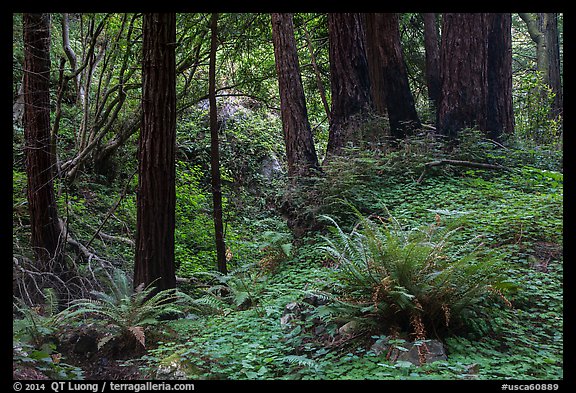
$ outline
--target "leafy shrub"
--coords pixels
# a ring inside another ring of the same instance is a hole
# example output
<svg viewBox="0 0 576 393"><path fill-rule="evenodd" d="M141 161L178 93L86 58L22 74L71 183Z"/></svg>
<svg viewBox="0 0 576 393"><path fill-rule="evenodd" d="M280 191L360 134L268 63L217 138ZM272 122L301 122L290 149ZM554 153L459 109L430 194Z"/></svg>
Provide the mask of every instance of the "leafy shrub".
<svg viewBox="0 0 576 393"><path fill-rule="evenodd" d="M244 310L258 305L260 296L264 289L264 283L266 278L261 275L260 269L255 269L256 263L249 263L232 269L226 274L222 274L218 272L201 272L196 274L197 277L205 277L210 281L203 297L197 301L210 305L215 309L223 308L227 305L231 305L240 310Z"/></svg>
<svg viewBox="0 0 576 393"><path fill-rule="evenodd" d="M331 224L332 235L322 247L336 262L343 303L356 310L356 314L365 317L380 329L387 329L391 333L411 329L417 339L423 339L428 332L441 332L458 325L467 310L492 294L500 295L505 284L497 262L478 252L459 253L457 249L451 250L450 238L458 229L442 228L436 223L424 228L405 229L392 217L385 219L379 216L363 217L357 212L359 222L350 233L345 233L332 218L326 217Z"/></svg>
<svg viewBox="0 0 576 393"><path fill-rule="evenodd" d="M178 274L185 277L190 276L193 272L204 270L214 265L215 255L214 246L214 227L211 216L210 197L201 185L202 172L198 166L191 166L185 163L181 163L177 166L176 201L175 259L178 263Z"/></svg>
<svg viewBox="0 0 576 393"><path fill-rule="evenodd" d="M78 368L65 363L61 353L57 351L58 338L57 334L63 327L56 313L58 301L53 290L47 288L43 290L47 301L45 305L29 307L23 301L17 298L13 306L19 317L13 320L13 361L16 366L15 376L19 367L26 368L32 368L53 379L77 379L82 377L82 371Z"/></svg>
<svg viewBox="0 0 576 393"><path fill-rule="evenodd" d="M145 288L141 285L134 289L128 276L122 271L118 269L113 272L109 293L98 291L91 291L95 299L81 299L74 301L72 305L59 314L62 322L84 318L94 318L104 328L107 333L98 343L99 349L112 340L117 339L119 343L133 349L139 345L145 349L145 327L159 323L160 316L182 312L175 305L184 300L193 300L184 294L174 289L163 290L156 293L153 283Z"/></svg>
<svg viewBox="0 0 576 393"><path fill-rule="evenodd" d="M260 251L264 254L258 262L261 269L266 273L272 273L276 272L282 262L285 262L292 254L292 245L291 240L292 236L288 233L284 232L267 231L261 234L265 240L260 247Z"/></svg>
<svg viewBox="0 0 576 393"><path fill-rule="evenodd" d="M520 140L536 145L549 145L561 142L561 119L558 117L554 118L552 115L552 105L554 101L554 94L549 86L544 82L541 74L537 72L522 73L517 79L517 86L515 90L515 96L513 101L515 106L515 137Z"/></svg>
<svg viewBox="0 0 576 393"><path fill-rule="evenodd" d="M35 348L40 348L44 345L53 341L53 335L57 332L60 327L56 313L58 302L55 291L50 288L45 288L43 293L47 301L45 305L38 305L31 307L26 305L24 301L18 298L14 298L13 308L19 317L14 319L13 328L13 335L16 340L30 344Z"/></svg>

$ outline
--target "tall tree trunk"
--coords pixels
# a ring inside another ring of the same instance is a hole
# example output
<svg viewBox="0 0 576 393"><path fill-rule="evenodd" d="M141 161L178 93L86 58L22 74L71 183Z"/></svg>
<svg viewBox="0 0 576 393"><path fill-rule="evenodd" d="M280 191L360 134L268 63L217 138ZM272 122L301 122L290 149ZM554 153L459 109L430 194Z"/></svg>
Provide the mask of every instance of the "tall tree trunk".
<svg viewBox="0 0 576 393"><path fill-rule="evenodd" d="M550 117L555 118L563 113L563 93L560 68L560 56L557 20L558 14L554 13L519 13L519 15L526 24L530 36L536 45L536 66L541 75L545 84L550 87L555 96ZM548 93L542 92L542 96Z"/></svg>
<svg viewBox="0 0 576 393"><path fill-rule="evenodd" d="M559 38L558 25L558 13L549 13L546 22L546 30L547 45L549 60L548 64L549 84L552 90L555 95L554 99L553 110L551 114L552 117L562 116L563 110L563 93L561 75L561 64Z"/></svg>
<svg viewBox="0 0 576 393"><path fill-rule="evenodd" d="M312 45L312 41L309 33L305 26L304 31L308 49L310 54L311 62L314 71L316 82L319 91L320 97L328 120L330 123L330 109L321 75L316 59Z"/></svg>
<svg viewBox="0 0 576 393"><path fill-rule="evenodd" d="M328 13L328 20L330 68L331 88L331 119L327 149L327 156L331 154L340 154L343 148L349 143L356 144L372 137L363 135L366 131L363 126L368 116L374 112L370 91L370 82L368 66L364 42L365 36L361 15L357 13Z"/></svg>
<svg viewBox="0 0 576 393"><path fill-rule="evenodd" d="M480 13L445 13L443 17L440 62L442 90L438 112L438 128L441 133L450 137L455 138L462 129L469 127L476 127L482 130L486 130L487 96L487 31L486 14Z"/></svg>
<svg viewBox="0 0 576 393"><path fill-rule="evenodd" d="M273 13L271 17L272 21L272 32L275 58L279 87L281 114L288 164L288 176L292 178L309 175L311 170L319 167L308 117L305 98L298 61L297 49L294 36L293 15L289 13Z"/></svg>
<svg viewBox="0 0 576 393"><path fill-rule="evenodd" d="M440 59L438 34L435 13L423 13L424 25L424 40L426 64L426 77L429 101L433 110L437 111L440 95L440 90L441 86L440 81L440 72L439 63Z"/></svg>
<svg viewBox="0 0 576 393"><path fill-rule="evenodd" d="M41 270L61 273L65 272L59 245L60 230L53 186L53 175L52 160L50 141L50 14L29 14L23 15L24 33L24 121L27 182L27 196L30 215L32 237L31 241L37 261Z"/></svg>
<svg viewBox="0 0 576 393"><path fill-rule="evenodd" d="M511 13L490 13L488 16L489 30L488 34L487 73L488 82L487 101L487 120L486 125L489 138L496 141L500 139L503 134L511 135L514 131L514 119L512 95L512 58Z"/></svg>
<svg viewBox="0 0 576 393"><path fill-rule="evenodd" d="M216 64L217 36L218 14L213 12L211 20L211 42L209 72L209 96L210 118L211 144L211 177L213 201L213 217L215 229L215 237L217 256L217 263L218 271L223 274L227 274L226 257L226 248L224 238L224 232L222 212L222 198L220 168L219 149L218 121L217 116L216 91L215 82Z"/></svg>
<svg viewBox="0 0 576 393"><path fill-rule="evenodd" d="M538 17L538 14L528 13L519 13L520 18L525 22L530 36L536 45L536 56L537 70L543 72L543 78L547 79L548 61L546 46L547 42L543 32L540 27L538 21L542 19L542 17Z"/></svg>
<svg viewBox="0 0 576 393"><path fill-rule="evenodd" d="M152 13L144 15L143 22L142 106L143 118L139 143L139 179L137 203L137 227L134 282L135 287L141 284L148 285L153 284L157 290L175 288L174 241L175 219L175 148L176 126L175 46L176 40L176 18L174 13Z"/></svg>
<svg viewBox="0 0 576 393"><path fill-rule="evenodd" d="M387 116L387 109L386 90L384 85L381 58L380 41L384 39L375 22L375 14L364 13L366 57L368 65L370 82L370 89L374 110L379 116Z"/></svg>
<svg viewBox="0 0 576 393"><path fill-rule="evenodd" d="M384 91L391 133L394 138L401 139L412 130L421 126L415 107L414 100L410 89L407 72L401 47L398 16L396 13L373 13L366 16L367 24L373 32L369 37L375 40L371 46L375 48L377 65L376 73L381 73L381 87Z"/></svg>

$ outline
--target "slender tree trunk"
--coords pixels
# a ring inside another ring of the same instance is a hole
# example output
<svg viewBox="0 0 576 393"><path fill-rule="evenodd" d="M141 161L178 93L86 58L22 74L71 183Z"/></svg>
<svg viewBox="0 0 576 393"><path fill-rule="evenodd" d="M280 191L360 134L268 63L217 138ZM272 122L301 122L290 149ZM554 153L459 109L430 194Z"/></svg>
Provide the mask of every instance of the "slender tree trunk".
<svg viewBox="0 0 576 393"><path fill-rule="evenodd" d="M554 96L550 118L556 118L563 113L563 94L561 81L559 39L557 19L558 13L538 13L538 27L544 37L546 54L542 55L547 59L542 66L542 72L545 82L550 88Z"/></svg>
<svg viewBox="0 0 576 393"><path fill-rule="evenodd" d="M71 46L69 36L69 13L63 13L62 20L62 41L63 49L68 59L70 66L72 75L75 75L73 79L75 84L76 94L76 100L84 103L84 88L81 83L81 77L80 73L76 73L77 69L77 57L74 51Z"/></svg>
<svg viewBox="0 0 576 393"><path fill-rule="evenodd" d="M489 28L488 39L487 76L488 80L487 103L487 120L486 125L489 138L496 141L500 139L503 134L511 135L514 131L514 119L512 95L512 58L511 13L490 13L488 16Z"/></svg>
<svg viewBox="0 0 576 393"><path fill-rule="evenodd" d="M544 83L550 87L555 96L550 117L555 118L563 113L563 93L560 69L560 57L559 42L556 13L519 13L519 15L526 24L530 36L536 45L536 62L537 69L542 76ZM548 93L542 92L543 97Z"/></svg>
<svg viewBox="0 0 576 393"><path fill-rule="evenodd" d="M271 17L272 21L272 32L277 75L278 77L282 123L288 163L288 176L292 178L310 175L311 170L319 167L308 117L298 60L296 44L294 36L293 15L289 13L273 13Z"/></svg>
<svg viewBox="0 0 576 393"><path fill-rule="evenodd" d="M367 15L367 25L371 26L370 30L374 32L370 36L377 41L370 45L375 48L377 64L375 73L381 73L381 87L384 92L391 133L394 138L401 139L412 130L421 126L415 107L414 100L410 88L400 40L398 15L394 13L375 13Z"/></svg>
<svg viewBox="0 0 576 393"><path fill-rule="evenodd" d="M174 13L152 13L144 15L143 24L142 104L143 116L139 145L139 179L137 203L137 227L134 282L135 286L153 284L157 290L175 288L174 240L175 220L175 147L176 125L175 47L176 39L176 18Z"/></svg>
<svg viewBox="0 0 576 393"><path fill-rule="evenodd" d="M365 36L361 15L357 13L328 13L328 20L330 68L331 88L331 119L327 149L327 156L340 153L347 144L357 144L371 138L365 136L366 131L363 126L370 115L374 112L372 100L370 93L370 82L368 66L364 42Z"/></svg>
<svg viewBox="0 0 576 393"><path fill-rule="evenodd" d="M215 237L217 256L217 267L219 272L223 274L227 274L226 257L226 248L224 238L224 232L222 212L222 198L220 168L219 149L219 143L215 81L216 67L216 61L218 18L218 14L213 12L211 20L211 42L209 72L209 95L210 117L211 143L211 177L213 201L213 217L215 229Z"/></svg>
<svg viewBox="0 0 576 393"><path fill-rule="evenodd" d="M15 102L14 101L13 108L13 121L17 123L18 124L22 124L24 111L24 86L23 79L19 87Z"/></svg>
<svg viewBox="0 0 576 393"><path fill-rule="evenodd" d="M536 66L538 71L541 72L544 82L548 84L549 77L548 73L549 69L549 53L547 47L548 41L546 38L544 29L546 17L540 13L536 14L532 13L519 13L519 15L526 24L529 35L536 45Z"/></svg>
<svg viewBox="0 0 576 393"><path fill-rule="evenodd" d="M486 14L480 13L445 13L443 17L443 21L440 60L442 91L438 111L438 128L441 133L450 137L455 138L462 129L469 127L476 127L482 130L486 130L487 96L487 31Z"/></svg>
<svg viewBox="0 0 576 393"><path fill-rule="evenodd" d="M24 14L23 22L24 26L24 121L27 183L27 196L30 215L32 237L31 241L37 261L41 270L61 273L65 271L62 261L60 249L60 230L53 186L53 162L50 144L50 14Z"/></svg>
<svg viewBox="0 0 576 393"><path fill-rule="evenodd" d="M311 63L313 67L315 75L317 85L321 99L328 120L330 123L330 109L326 95L326 94L320 71L318 66L312 45L312 41L309 34L308 30L304 26L304 31L308 49L310 54L311 59Z"/></svg>
<svg viewBox="0 0 576 393"><path fill-rule="evenodd" d="M440 96L440 72L439 63L440 59L438 34L435 13L423 13L424 25L424 40L426 63L426 77L429 101L434 112L437 110Z"/></svg>

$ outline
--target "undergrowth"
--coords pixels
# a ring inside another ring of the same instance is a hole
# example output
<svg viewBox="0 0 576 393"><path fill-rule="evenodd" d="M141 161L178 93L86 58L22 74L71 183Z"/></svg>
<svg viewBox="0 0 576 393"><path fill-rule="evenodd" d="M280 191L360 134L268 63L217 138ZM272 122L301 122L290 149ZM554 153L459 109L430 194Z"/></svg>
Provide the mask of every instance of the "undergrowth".
<svg viewBox="0 0 576 393"><path fill-rule="evenodd" d="M301 303L308 294L325 294L329 299L359 290L344 291L336 273L342 258L331 258L324 249L326 232L312 232L294 241L284 221L268 205L278 190L270 190L270 195L230 195L229 207L235 209L228 222L229 275L205 274L212 269L210 255L201 253L211 230L207 222L206 192L190 164L179 169L189 177L179 184L181 196L178 254L180 259L180 274L192 280L179 288L211 313L188 310L174 320L163 320L150 324L146 334L146 352L137 360L143 374L153 378L174 378L177 367L183 379L520 379L563 379L563 180L561 154L534 148L524 151L509 147L505 149L473 136L449 154L436 146L416 141L388 154L360 154L332 164L310 193L318 204L301 213L331 216L351 242L359 213L379 224L380 216L391 230L423 237L405 250L397 243L397 262L411 263L416 278L432 277L438 270L419 269L416 260L426 261L426 255L439 255L441 263L463 259L462 267L493 272L516 286L513 292L494 285L497 290L478 293L479 307L462 307L459 327L453 326L458 310L442 308L443 303L456 307L453 300L437 303L433 313L436 326L425 326L429 337L442 326L446 331L441 336L448 359L418 366L405 362L394 362L373 350L375 341L393 338L389 330L368 330L352 337L339 336L337 331L346 321L336 311L321 307L312 308L289 329L280 323L288 303ZM17 312L14 360L34 363L62 377L82 376L81 370L67 365L65 357L56 364L50 355L59 355L51 335L57 328L45 313ZM71 217L88 216L98 206L105 211L118 200L118 194L97 198L104 192L102 187L60 202L72 209ZM508 171L488 170L446 166L430 169L418 184L425 163L433 159L451 157L507 166ZM111 233L118 227L127 238L134 211L134 198L126 197L119 206L116 218L105 225L104 230ZM368 314L374 311L374 301L383 302L387 285L384 276L378 277L362 296ZM106 246L107 242L96 239L93 246L99 251L111 253L124 262L130 259L122 253L127 244ZM415 306L410 295L418 297L403 280L393 284L406 290L395 303ZM14 189L15 222L24 221L22 189ZM74 224L80 238L89 238L92 232L85 226ZM408 315L398 326L410 333L416 333ZM374 239L387 234L366 224L365 229L374 231ZM16 169L15 184L23 188L22 173ZM253 205L242 207L242 203L260 201L257 215ZM19 227L15 237L23 238L27 230ZM361 270L362 278L378 270ZM413 341L415 334L397 338ZM486 290L493 282L479 282ZM92 227L102 222L92 218ZM454 286L466 285L456 280ZM467 281L477 280L472 274Z"/></svg>
<svg viewBox="0 0 576 393"><path fill-rule="evenodd" d="M297 241L274 272L264 272L255 264L249 287L253 289L253 306L241 309L229 302L219 316L170 322L164 331L165 338L146 358L151 370L170 354L178 353L179 357L199 365L191 377L217 379L563 379L563 265L563 176L556 163L537 155L523 155L518 150L500 151L492 144L485 143L475 151L474 159L504 165L512 170L504 172L465 168L440 168L427 174L421 183L415 183L423 168L415 164L408 173L399 164L386 172L376 159L365 158L359 162L349 161L334 188L323 187L324 195L336 195L323 213L332 213L344 232L351 231L358 213L341 208L352 203L364 214L386 217L386 209L408 233L432 223L452 229L458 227L449 237L450 243L459 247L445 249L447 259L472 255L479 244L497 265L504 282L514 283L515 290L504 293L504 286L481 296L480 307L466 309L460 329L448 330L443 339L448 359L420 366L405 362L394 363L373 351L370 347L387 332L363 334L354 339L331 343L319 339L314 332L322 318L328 321L326 308L318 307L288 331L279 322L288 303L301 301L308 293L338 292L341 288L333 276L335 264L319 246L324 242L315 232ZM489 270L486 258L469 258L470 267ZM365 175L346 180L356 169L358 163ZM439 325L445 322L446 315L440 307ZM373 292L366 295L370 303Z"/></svg>

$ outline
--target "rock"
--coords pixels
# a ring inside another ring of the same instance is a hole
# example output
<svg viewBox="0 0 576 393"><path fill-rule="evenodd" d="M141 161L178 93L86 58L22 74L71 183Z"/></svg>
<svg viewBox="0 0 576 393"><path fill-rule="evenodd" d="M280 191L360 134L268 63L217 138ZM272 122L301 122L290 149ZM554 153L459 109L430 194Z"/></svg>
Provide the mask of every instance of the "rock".
<svg viewBox="0 0 576 393"><path fill-rule="evenodd" d="M411 342L407 342L401 345L391 345L387 338L377 340L370 349L372 351L378 356L382 354L389 355L389 359L395 362L402 361L406 361L416 365L420 365L420 358L418 348L420 345L421 351L424 351L425 363L430 363L441 360L447 360L445 349L441 341L435 340L426 340L419 345L416 345Z"/></svg>
<svg viewBox="0 0 576 393"><path fill-rule="evenodd" d="M200 379L201 371L189 359L183 358L177 353L173 353L173 354L164 359L161 360L156 371L156 379L167 380L181 380Z"/></svg>
<svg viewBox="0 0 576 393"><path fill-rule="evenodd" d="M443 344L437 340L427 340L418 346L413 343L407 343L403 346L408 351L399 351L395 361L408 361L415 365L421 365L418 347L424 352L425 363L430 363L441 360L447 360L447 358Z"/></svg>
<svg viewBox="0 0 576 393"><path fill-rule="evenodd" d="M322 296L315 294L311 293L307 293L302 300L304 302L316 307L323 305L326 305L329 301L329 300L326 296Z"/></svg>
<svg viewBox="0 0 576 393"><path fill-rule="evenodd" d="M272 154L268 157L266 157L262 160L260 172L263 177L269 181L270 181L277 176L282 173L282 166L275 155Z"/></svg>
<svg viewBox="0 0 576 393"><path fill-rule="evenodd" d="M289 314L297 314L297 315L301 314L301 307L299 303L295 302L291 302L286 305L283 312L283 316Z"/></svg>
<svg viewBox="0 0 576 393"><path fill-rule="evenodd" d="M390 348L390 344L387 338L380 338L371 346L370 350L375 353L376 356L380 356L382 353L386 353L388 352Z"/></svg>
<svg viewBox="0 0 576 393"><path fill-rule="evenodd" d="M287 329L292 327L293 323L292 325L291 321L297 319L294 314L286 314L280 318L280 322L282 327Z"/></svg>
<svg viewBox="0 0 576 393"><path fill-rule="evenodd" d="M358 330L358 322L356 321L349 321L338 329L339 334L345 336L349 336L353 334L354 332Z"/></svg>
<svg viewBox="0 0 576 393"><path fill-rule="evenodd" d="M291 330L296 326L291 321L298 320L302 320L303 318L302 312L302 308L300 304L296 302L291 302L286 305L284 309L282 317L280 319L280 324L284 330Z"/></svg>

